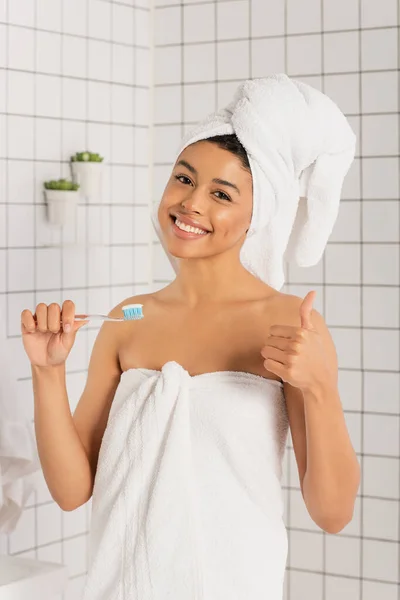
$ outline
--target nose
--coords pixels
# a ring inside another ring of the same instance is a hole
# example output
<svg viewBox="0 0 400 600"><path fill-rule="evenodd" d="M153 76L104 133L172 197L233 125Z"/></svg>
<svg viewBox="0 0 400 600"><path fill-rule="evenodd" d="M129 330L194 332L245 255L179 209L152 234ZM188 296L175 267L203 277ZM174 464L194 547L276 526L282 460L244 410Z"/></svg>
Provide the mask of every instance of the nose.
<svg viewBox="0 0 400 600"><path fill-rule="evenodd" d="M181 202L181 206L185 208L189 212L201 214L204 209L204 203L205 201L204 196L204 192L202 192L200 188L189 188L187 193Z"/></svg>

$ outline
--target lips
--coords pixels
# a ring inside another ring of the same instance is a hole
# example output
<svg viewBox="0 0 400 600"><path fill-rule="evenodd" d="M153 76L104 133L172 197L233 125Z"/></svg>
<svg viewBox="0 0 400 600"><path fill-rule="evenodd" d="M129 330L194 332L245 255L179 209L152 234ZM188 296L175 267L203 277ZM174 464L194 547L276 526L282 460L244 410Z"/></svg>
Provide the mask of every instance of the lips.
<svg viewBox="0 0 400 600"><path fill-rule="evenodd" d="M172 218L174 222L176 218L185 224L194 227L196 227L205 231L210 232L208 228L204 226L200 223L191 219L188 217L179 213L173 214L175 213L171 213L171 218Z"/></svg>
<svg viewBox="0 0 400 600"><path fill-rule="evenodd" d="M172 230L175 236L176 236L181 239L190 240L200 239L207 236L210 232L201 234L196 233L192 232L188 232L179 228L175 223L175 217L171 216L172 224Z"/></svg>

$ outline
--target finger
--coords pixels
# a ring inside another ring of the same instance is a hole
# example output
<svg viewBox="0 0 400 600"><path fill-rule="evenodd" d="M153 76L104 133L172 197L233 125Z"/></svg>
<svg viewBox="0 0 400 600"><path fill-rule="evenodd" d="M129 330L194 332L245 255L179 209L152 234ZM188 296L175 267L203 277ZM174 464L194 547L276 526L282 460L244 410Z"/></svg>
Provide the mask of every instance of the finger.
<svg viewBox="0 0 400 600"><path fill-rule="evenodd" d="M295 327L286 325L272 325L269 330L270 336L273 336L285 338L295 338L299 330L299 327Z"/></svg>
<svg viewBox="0 0 400 600"><path fill-rule="evenodd" d="M265 348L276 348L284 351L288 353L295 354L300 351L300 343L292 339L279 337L275 336L270 336L265 344Z"/></svg>
<svg viewBox="0 0 400 600"><path fill-rule="evenodd" d="M75 321L73 328L73 331L76 332L82 327L90 322L88 321L90 320L85 320L87 321Z"/></svg>
<svg viewBox="0 0 400 600"><path fill-rule="evenodd" d="M287 363L287 353L282 350L276 348L270 347L264 347L261 352L261 355L266 359L272 359L277 362L278 362L283 365Z"/></svg>
<svg viewBox="0 0 400 600"><path fill-rule="evenodd" d="M60 315L61 311L60 307L57 303L53 303L49 305L47 313L47 322L48 330L55 334L59 332L61 327L60 322Z"/></svg>
<svg viewBox="0 0 400 600"><path fill-rule="evenodd" d="M269 371L273 373L279 377L283 380L284 380L284 376L286 372L286 370L284 366L279 362L272 359L266 359L264 362L264 367Z"/></svg>
<svg viewBox="0 0 400 600"><path fill-rule="evenodd" d="M26 309L22 311L21 316L21 332L24 333L32 333L36 331L36 324L35 320L31 311L27 309Z"/></svg>
<svg viewBox="0 0 400 600"><path fill-rule="evenodd" d="M316 293L315 289L308 293L304 299L300 307L300 311L301 327L307 329L313 329L313 325L311 321L311 315L313 308L313 303L315 299Z"/></svg>
<svg viewBox="0 0 400 600"><path fill-rule="evenodd" d="M35 314L36 318L37 328L40 332L45 333L47 332L47 305L43 303L39 303L36 308L36 310Z"/></svg>
<svg viewBox="0 0 400 600"><path fill-rule="evenodd" d="M74 320L75 316L75 304L70 300L65 300L62 306L62 326L63 332L67 333L67 334L73 331Z"/></svg>

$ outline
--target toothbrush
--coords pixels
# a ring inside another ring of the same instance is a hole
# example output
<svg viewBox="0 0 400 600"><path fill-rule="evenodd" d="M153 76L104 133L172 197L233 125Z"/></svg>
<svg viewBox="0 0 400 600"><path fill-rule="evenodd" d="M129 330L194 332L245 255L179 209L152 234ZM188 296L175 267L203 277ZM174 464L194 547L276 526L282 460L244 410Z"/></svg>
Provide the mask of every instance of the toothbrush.
<svg viewBox="0 0 400 600"><path fill-rule="evenodd" d="M75 321L97 320L110 321L122 321L137 320L143 318L143 313L142 308L143 304L130 304L122 307L124 317L115 317L113 318L106 315L97 314L87 315L75 315Z"/></svg>

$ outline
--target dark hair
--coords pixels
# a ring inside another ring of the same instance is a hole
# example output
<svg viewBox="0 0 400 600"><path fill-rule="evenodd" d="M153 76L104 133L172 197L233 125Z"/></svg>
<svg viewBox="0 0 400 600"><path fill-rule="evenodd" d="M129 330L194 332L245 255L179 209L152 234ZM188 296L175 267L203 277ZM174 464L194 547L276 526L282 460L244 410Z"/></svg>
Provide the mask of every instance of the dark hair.
<svg viewBox="0 0 400 600"><path fill-rule="evenodd" d="M205 140L209 142L214 143L221 148L226 150L238 157L242 164L243 168L251 172L250 164L248 158L247 152L236 135L237 134L225 134L212 137Z"/></svg>

